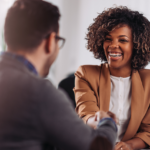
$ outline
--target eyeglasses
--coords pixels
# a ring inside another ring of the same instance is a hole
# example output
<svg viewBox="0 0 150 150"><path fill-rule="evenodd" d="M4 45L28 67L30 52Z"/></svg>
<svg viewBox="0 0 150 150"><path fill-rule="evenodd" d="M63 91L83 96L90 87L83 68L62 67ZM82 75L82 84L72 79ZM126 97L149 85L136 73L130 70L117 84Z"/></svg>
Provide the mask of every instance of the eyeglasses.
<svg viewBox="0 0 150 150"><path fill-rule="evenodd" d="M60 49L64 46L65 40L65 39L56 35L55 37L58 42L59 49Z"/></svg>
<svg viewBox="0 0 150 150"><path fill-rule="evenodd" d="M66 39L61 37L57 35L55 37L56 41L57 40L59 48L60 49L64 46L65 40ZM45 38L47 38L45 39L49 38L50 34L48 34Z"/></svg>

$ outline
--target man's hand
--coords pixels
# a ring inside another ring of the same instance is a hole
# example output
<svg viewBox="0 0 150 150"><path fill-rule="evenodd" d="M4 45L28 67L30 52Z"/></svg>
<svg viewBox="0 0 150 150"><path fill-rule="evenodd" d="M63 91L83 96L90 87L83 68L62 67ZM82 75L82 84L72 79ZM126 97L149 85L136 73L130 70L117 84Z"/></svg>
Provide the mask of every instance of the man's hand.
<svg viewBox="0 0 150 150"><path fill-rule="evenodd" d="M95 129L96 128L97 128L98 123L101 119L106 118L112 118L117 124L117 119L115 115L114 113L113 115L113 113L109 111L110 112L99 111L95 113L95 116L90 117L87 122L87 124L91 126L91 127Z"/></svg>
<svg viewBox="0 0 150 150"><path fill-rule="evenodd" d="M132 145L125 142L118 142L116 145L114 150L133 150L132 146L130 146Z"/></svg>

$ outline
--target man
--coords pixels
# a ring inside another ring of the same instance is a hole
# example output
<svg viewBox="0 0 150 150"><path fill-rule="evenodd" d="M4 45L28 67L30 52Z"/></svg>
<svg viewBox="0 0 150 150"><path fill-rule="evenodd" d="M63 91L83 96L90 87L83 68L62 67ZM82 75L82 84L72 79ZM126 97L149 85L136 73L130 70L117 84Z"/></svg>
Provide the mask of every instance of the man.
<svg viewBox="0 0 150 150"><path fill-rule="evenodd" d="M65 40L59 36L59 26L58 21L60 16L58 8L50 3L39 0L17 0L8 11L5 22L5 39L7 46L7 51L3 53L0 58L0 149L5 150L37 150L48 149L52 150L55 146L61 149L68 150L82 150L95 149L95 145L97 144L96 148L104 146L102 142L100 146L98 141L106 141L104 147L108 145L109 149L113 147L116 137L116 127L114 122L107 113L101 112L95 115L95 119L100 123L95 130L84 124L82 120L78 118L66 95L62 92L57 90L48 80L42 78L48 74L50 67L56 58L59 51L59 47L58 43ZM100 122L99 119L103 119Z"/></svg>

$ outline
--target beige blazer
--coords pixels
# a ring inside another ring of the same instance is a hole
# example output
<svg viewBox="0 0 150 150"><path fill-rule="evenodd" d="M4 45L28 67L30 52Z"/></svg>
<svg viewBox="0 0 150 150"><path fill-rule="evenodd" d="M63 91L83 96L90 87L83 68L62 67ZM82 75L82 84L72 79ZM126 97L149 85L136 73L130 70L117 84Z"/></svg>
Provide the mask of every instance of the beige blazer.
<svg viewBox="0 0 150 150"><path fill-rule="evenodd" d="M78 114L78 115L84 120L85 124L89 117L93 116L96 112L100 110L107 111L109 110L110 96L111 88L110 73L108 68L108 64L103 64L99 66L92 65L80 66L75 74L76 78L75 79L75 86L74 90L76 102L76 110ZM132 92L131 97L131 117L126 131L122 139L122 141L126 141L134 137L139 137L149 145L150 145L150 70L142 69L138 71L133 71L131 77Z"/></svg>

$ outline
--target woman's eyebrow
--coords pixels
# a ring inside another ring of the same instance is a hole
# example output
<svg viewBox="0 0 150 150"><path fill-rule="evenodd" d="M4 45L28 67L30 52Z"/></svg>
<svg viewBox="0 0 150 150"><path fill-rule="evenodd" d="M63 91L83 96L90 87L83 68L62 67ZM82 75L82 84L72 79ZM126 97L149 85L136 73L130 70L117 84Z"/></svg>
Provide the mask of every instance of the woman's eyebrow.
<svg viewBox="0 0 150 150"><path fill-rule="evenodd" d="M124 37L131 38L126 35L120 35L117 37ZM105 36L109 36L112 37L110 36L112 35L108 34Z"/></svg>
<svg viewBox="0 0 150 150"><path fill-rule="evenodd" d="M125 37L129 38L129 37L125 35L121 35L118 37Z"/></svg>

